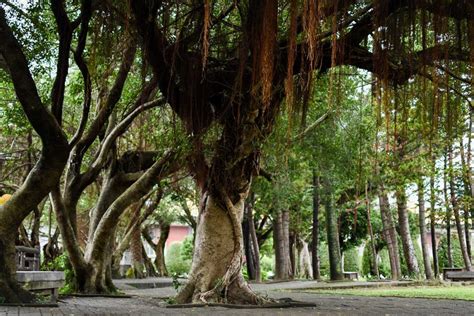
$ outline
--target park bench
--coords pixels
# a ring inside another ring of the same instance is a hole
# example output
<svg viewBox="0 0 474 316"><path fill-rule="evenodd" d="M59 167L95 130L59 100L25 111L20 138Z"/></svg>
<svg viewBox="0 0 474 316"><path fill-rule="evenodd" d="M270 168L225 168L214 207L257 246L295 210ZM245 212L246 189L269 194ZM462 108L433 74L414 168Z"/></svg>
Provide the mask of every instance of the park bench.
<svg viewBox="0 0 474 316"><path fill-rule="evenodd" d="M457 272L461 272L465 270L463 268L453 267L444 267L443 270L443 280L448 280L448 273Z"/></svg>
<svg viewBox="0 0 474 316"><path fill-rule="evenodd" d="M60 271L39 271L40 263L40 249L18 246L16 247L17 267L16 278L19 284L29 291L50 293L52 302L56 302L58 294L58 289L63 286L65 279L64 272Z"/></svg>
<svg viewBox="0 0 474 316"><path fill-rule="evenodd" d="M454 282L459 281L474 281L474 271L451 271L446 273L446 280L450 280Z"/></svg>
<svg viewBox="0 0 474 316"><path fill-rule="evenodd" d="M346 280L355 280L359 279L359 275L358 272L354 272L344 271L343 273L345 281Z"/></svg>

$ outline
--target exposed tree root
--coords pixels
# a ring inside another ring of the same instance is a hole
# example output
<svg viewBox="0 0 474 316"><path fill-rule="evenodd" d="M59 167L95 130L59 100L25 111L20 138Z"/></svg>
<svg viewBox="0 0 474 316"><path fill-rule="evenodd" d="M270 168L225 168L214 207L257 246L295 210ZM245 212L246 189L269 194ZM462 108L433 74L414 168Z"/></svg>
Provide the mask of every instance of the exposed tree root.
<svg viewBox="0 0 474 316"><path fill-rule="evenodd" d="M28 303L32 303L35 301L36 297L34 294L22 288L20 285L5 281L0 279L0 297L4 298L6 303L23 304Z"/></svg>
<svg viewBox="0 0 474 316"><path fill-rule="evenodd" d="M166 308L185 308L208 307L221 307L237 309L250 309L273 308L285 308L308 307L315 307L318 305L314 303L306 302L294 301L290 299L282 299L284 300L279 300L275 302L271 302L258 305L241 304L219 303L201 303L179 304L165 305Z"/></svg>

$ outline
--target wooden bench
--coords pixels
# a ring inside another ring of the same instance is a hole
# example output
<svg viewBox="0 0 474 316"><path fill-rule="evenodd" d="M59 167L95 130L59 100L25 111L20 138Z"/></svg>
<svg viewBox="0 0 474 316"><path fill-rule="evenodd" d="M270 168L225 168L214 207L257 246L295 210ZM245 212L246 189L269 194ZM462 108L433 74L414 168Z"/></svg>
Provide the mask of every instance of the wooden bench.
<svg viewBox="0 0 474 316"><path fill-rule="evenodd" d="M447 274L451 272L461 272L465 270L463 268L453 267L446 267L444 268L443 269L443 280L448 280Z"/></svg>
<svg viewBox="0 0 474 316"><path fill-rule="evenodd" d="M16 278L19 284L29 291L40 292L46 292L51 294L51 301L55 303L58 295L58 289L64 285L65 277L64 272L60 271L39 271L40 263L40 250L36 248L32 248L20 246L16 246L17 267Z"/></svg>
<svg viewBox="0 0 474 316"><path fill-rule="evenodd" d="M459 281L474 281L474 271L448 271L450 272L446 272L446 276L445 280L450 280L454 282Z"/></svg>
<svg viewBox="0 0 474 316"><path fill-rule="evenodd" d="M344 273L343 271L344 279L349 280L357 280L359 279L359 275L358 272L351 272L345 271Z"/></svg>

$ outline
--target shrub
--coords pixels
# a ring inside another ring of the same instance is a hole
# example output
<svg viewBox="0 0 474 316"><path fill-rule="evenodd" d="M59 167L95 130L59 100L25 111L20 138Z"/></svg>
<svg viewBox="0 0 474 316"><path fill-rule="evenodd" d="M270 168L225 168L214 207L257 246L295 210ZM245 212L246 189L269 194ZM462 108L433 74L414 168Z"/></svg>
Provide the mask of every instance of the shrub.
<svg viewBox="0 0 474 316"><path fill-rule="evenodd" d="M187 249L182 245L185 243L173 243L169 248L167 252L166 259L166 263L168 270L172 275L176 275L181 276L186 275L189 271L191 267L191 259L188 258L189 254L185 250Z"/></svg>
<svg viewBox="0 0 474 316"><path fill-rule="evenodd" d="M372 250L370 242L367 242L364 248L362 259L361 270L360 270L362 275L368 278L375 277L372 273ZM379 275L384 278L389 278L391 274L389 257L388 254L388 249L384 248L378 252L378 256L377 261L378 265Z"/></svg>
<svg viewBox="0 0 474 316"><path fill-rule="evenodd" d="M347 271L355 271L355 272L359 271L360 267L360 263L358 249L357 247L351 247L351 248L345 251L344 254L344 270Z"/></svg>
<svg viewBox="0 0 474 316"><path fill-rule="evenodd" d="M444 267L449 267L448 259L448 255L447 240L446 236L444 236L439 240L438 251L438 265L441 272ZM451 249L453 264L454 267L463 267L464 263L463 259L458 238L454 234L451 237Z"/></svg>
<svg viewBox="0 0 474 316"><path fill-rule="evenodd" d="M68 256L66 252L64 252L53 260L53 261L42 267L42 270L47 271L64 271L65 277L65 283L63 287L59 289L60 294L68 294L74 292L75 288L74 283L75 278L74 271L71 264Z"/></svg>
<svg viewBox="0 0 474 316"><path fill-rule="evenodd" d="M268 256L266 255L262 257L260 261L261 275L262 280L265 280L269 278L269 277L273 277L274 273L274 267L275 261L274 256Z"/></svg>
<svg viewBox="0 0 474 316"><path fill-rule="evenodd" d="M412 235L413 244L414 244L415 255L418 263L419 271L420 273L418 277L424 275L424 269L422 251L417 239L418 237L419 236ZM415 276L409 275L408 270L408 269L403 251L403 248L401 239L400 237L398 238L399 252L400 260L402 276L411 277L417 277Z"/></svg>

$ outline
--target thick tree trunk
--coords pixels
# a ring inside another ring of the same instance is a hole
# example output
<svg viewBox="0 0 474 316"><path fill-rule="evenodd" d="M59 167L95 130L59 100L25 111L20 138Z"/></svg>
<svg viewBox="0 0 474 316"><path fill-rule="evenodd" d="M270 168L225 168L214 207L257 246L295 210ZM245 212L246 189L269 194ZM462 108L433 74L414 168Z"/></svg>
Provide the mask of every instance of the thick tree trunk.
<svg viewBox="0 0 474 316"><path fill-rule="evenodd" d="M251 291L241 275L243 237L240 223L243 217L245 196L241 196L238 201L233 202L221 193L219 198L204 191L201 200L201 207L196 234L195 247L190 275L187 284L176 297L177 303L200 302L212 302L225 301L233 303L252 304L259 304L260 298Z"/></svg>
<svg viewBox="0 0 474 316"><path fill-rule="evenodd" d="M4 298L6 302L14 303L27 302L31 301L35 298L31 293L23 289L16 281L16 256L15 245L16 229L5 229L4 227L0 227L0 296Z"/></svg>
<svg viewBox="0 0 474 316"><path fill-rule="evenodd" d="M435 225L436 217L435 218L436 212L436 195L435 188L434 169L430 179L430 230L431 234L432 254L433 260L434 274L435 278L438 278L439 274L438 259L436 235ZM433 159L433 168L435 167Z"/></svg>
<svg viewBox="0 0 474 316"><path fill-rule="evenodd" d="M54 186L58 183L67 160L69 148L66 136L55 118L47 109L42 102L32 76L29 70L28 63L20 45L14 35L12 30L7 23L4 10L0 8L0 53L12 81L17 97L28 120L41 139L42 149L40 157L21 186L6 203L0 206L0 296L5 297L6 302L22 302L29 301L34 297L17 285L15 278L16 267L14 242L18 228L26 217L48 194Z"/></svg>
<svg viewBox="0 0 474 316"><path fill-rule="evenodd" d="M166 154L162 159L157 161L123 192L111 203L101 217L92 236L93 238L88 241L84 257L79 259L85 263L86 271L76 271L81 265L74 267L76 274L76 281L78 285L78 290L85 293L101 293L114 291L113 284L111 278L111 268L112 254L114 243L114 236L117 220L126 209L132 204L137 202L144 197L159 180L175 171L180 166L177 151Z"/></svg>
<svg viewBox="0 0 474 316"><path fill-rule="evenodd" d="M285 230L289 228L286 222L288 218L288 211L281 211L276 214L275 215L273 227L274 238L275 260L275 279L280 280L288 280L291 275L291 266L289 248L289 232Z"/></svg>
<svg viewBox="0 0 474 316"><path fill-rule="evenodd" d="M407 200L404 186L396 189L396 195L398 214L399 227L400 231L400 235L402 242L403 253L407 264L408 272L410 276L417 276L419 273L419 268L417 258L416 258L414 246L410 231L409 224L408 212L407 207Z"/></svg>
<svg viewBox="0 0 474 316"><path fill-rule="evenodd" d="M339 243L338 229L336 212L333 207L332 189L328 178L323 178L324 193L323 197L325 209L326 221L326 227L328 247L330 268L330 280L343 280L342 265L340 248Z"/></svg>
<svg viewBox="0 0 474 316"><path fill-rule="evenodd" d="M430 257L428 253L429 249L426 237L427 233L426 226L426 221L424 193L424 184L422 179L420 179L417 184L418 189L419 223L421 243L423 258L424 267L426 279L430 280L433 279L433 273L431 267L431 262Z"/></svg>
<svg viewBox="0 0 474 316"><path fill-rule="evenodd" d="M313 209L312 216L312 234L311 251L312 265L313 275L313 279L318 280L321 278L320 273L319 257L318 253L319 247L319 207L320 203L319 190L320 185L319 184L319 178L317 175L315 170L313 168L313 196L312 205Z"/></svg>

